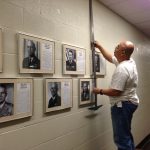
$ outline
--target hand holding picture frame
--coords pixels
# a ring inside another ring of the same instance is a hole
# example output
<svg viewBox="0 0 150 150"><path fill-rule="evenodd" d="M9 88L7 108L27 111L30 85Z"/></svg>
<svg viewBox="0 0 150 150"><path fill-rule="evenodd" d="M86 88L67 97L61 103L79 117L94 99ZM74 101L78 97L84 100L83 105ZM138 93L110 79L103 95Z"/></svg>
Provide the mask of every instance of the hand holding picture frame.
<svg viewBox="0 0 150 150"><path fill-rule="evenodd" d="M44 107L45 113L48 112L70 108L72 107L72 79L68 78L70 79L58 78L56 79L52 78L49 78L45 79L45 98Z"/></svg>
<svg viewBox="0 0 150 150"><path fill-rule="evenodd" d="M10 78L4 79L0 79L0 123L21 118L29 117L32 116L32 108L33 98L32 81L33 83L32 79L10 79Z"/></svg>
<svg viewBox="0 0 150 150"><path fill-rule="evenodd" d="M54 73L54 42L49 40L44 39L34 36L20 33L18 34L19 38L19 65L20 73Z"/></svg>
<svg viewBox="0 0 150 150"><path fill-rule="evenodd" d="M78 75L78 74L80 75L84 75L85 73L85 63L86 65L85 60L86 60L85 49L69 45L64 44L63 47L63 74L67 74Z"/></svg>

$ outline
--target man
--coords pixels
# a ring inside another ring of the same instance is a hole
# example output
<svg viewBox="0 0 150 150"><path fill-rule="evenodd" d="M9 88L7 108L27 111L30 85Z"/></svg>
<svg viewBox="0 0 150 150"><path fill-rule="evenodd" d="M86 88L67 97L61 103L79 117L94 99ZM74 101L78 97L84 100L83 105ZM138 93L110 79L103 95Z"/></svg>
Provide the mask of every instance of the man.
<svg viewBox="0 0 150 150"><path fill-rule="evenodd" d="M6 101L7 96L7 92L5 84L0 84L0 117L9 116L13 114L13 104Z"/></svg>
<svg viewBox="0 0 150 150"><path fill-rule="evenodd" d="M66 70L69 71L76 71L76 62L74 60L73 51L70 49L69 48L68 55L68 60L66 62Z"/></svg>
<svg viewBox="0 0 150 150"><path fill-rule="evenodd" d="M29 57L24 58L23 63L23 68L32 69L40 69L40 61L35 55L36 48L35 44L32 40L28 40L26 41L27 45L27 48L29 56Z"/></svg>
<svg viewBox="0 0 150 150"><path fill-rule="evenodd" d="M50 90L52 96L49 101L48 106L48 108L56 106L61 106L61 98L58 94L58 83L56 82L52 82L52 84Z"/></svg>
<svg viewBox="0 0 150 150"><path fill-rule="evenodd" d="M104 57L110 62L115 64L116 68L112 77L112 82L111 80L110 88L106 89L95 88L94 87L93 92L97 94L106 95L110 97L111 109L111 113L112 121L114 136L114 141L118 148L118 150L135 150L134 144L133 137L131 133L131 126L132 116L134 112L137 108L138 106L139 100L136 93L136 89L138 82L138 76L135 61L131 58L130 58L134 50L134 46L132 42L128 41L123 41L125 42L120 42L118 46L116 47L114 52L114 56L113 56L97 42L94 43L96 47L100 50Z"/></svg>
<svg viewBox="0 0 150 150"><path fill-rule="evenodd" d="M90 96L90 94L88 86L88 81L84 81L86 82L83 82L82 89L81 97L81 101L85 101L89 100Z"/></svg>

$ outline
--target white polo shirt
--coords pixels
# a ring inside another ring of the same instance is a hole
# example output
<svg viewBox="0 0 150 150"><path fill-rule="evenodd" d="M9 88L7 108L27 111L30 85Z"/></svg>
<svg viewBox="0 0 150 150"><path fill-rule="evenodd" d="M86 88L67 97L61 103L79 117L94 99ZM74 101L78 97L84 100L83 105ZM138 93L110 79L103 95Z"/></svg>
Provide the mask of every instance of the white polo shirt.
<svg viewBox="0 0 150 150"><path fill-rule="evenodd" d="M135 62L134 61L132 58L129 60L124 61L120 63L119 64L115 56L112 57L112 61L116 66L116 68L112 77L112 79L111 83L110 88L115 89L121 91L123 91L121 95L119 96L110 96L110 103L113 105L118 102L121 101L130 101L136 104L140 103L139 102L139 99L136 93L136 88L138 84L138 75Z"/></svg>

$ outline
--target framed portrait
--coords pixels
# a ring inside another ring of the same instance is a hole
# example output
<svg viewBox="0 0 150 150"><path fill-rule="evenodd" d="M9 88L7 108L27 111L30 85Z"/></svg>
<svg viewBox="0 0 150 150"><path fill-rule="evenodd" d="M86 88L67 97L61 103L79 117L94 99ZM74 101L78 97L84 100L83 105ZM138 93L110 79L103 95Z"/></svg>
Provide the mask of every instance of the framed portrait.
<svg viewBox="0 0 150 150"><path fill-rule="evenodd" d="M93 104L94 102L94 94L92 92L93 83L92 79L88 78L81 78L83 79L79 79L79 106L81 106L87 104Z"/></svg>
<svg viewBox="0 0 150 150"><path fill-rule="evenodd" d="M63 79L58 78L56 79L52 78L48 78L46 79L45 80L45 96L44 107L45 113L48 112L70 108L72 107L72 79L67 79L61 78Z"/></svg>
<svg viewBox="0 0 150 150"><path fill-rule="evenodd" d="M2 29L0 27L0 72L2 72Z"/></svg>
<svg viewBox="0 0 150 150"><path fill-rule="evenodd" d="M30 35L20 33L18 34L19 40L18 39L19 49L19 67L20 73L54 73L54 42L50 41L51 40L44 39Z"/></svg>
<svg viewBox="0 0 150 150"><path fill-rule="evenodd" d="M10 78L4 79L0 79L0 123L21 118L29 117L32 116L33 91L32 88L32 79L10 79Z"/></svg>
<svg viewBox="0 0 150 150"><path fill-rule="evenodd" d="M106 75L106 61L102 54L98 52L95 52L95 67L96 75L102 75L102 76ZM91 69L92 71L94 70L92 69Z"/></svg>
<svg viewBox="0 0 150 150"><path fill-rule="evenodd" d="M85 73L85 64L86 64L85 62L86 58L85 49L77 47L64 44L63 47L63 74L68 74L79 75L77 74L82 75L86 74Z"/></svg>

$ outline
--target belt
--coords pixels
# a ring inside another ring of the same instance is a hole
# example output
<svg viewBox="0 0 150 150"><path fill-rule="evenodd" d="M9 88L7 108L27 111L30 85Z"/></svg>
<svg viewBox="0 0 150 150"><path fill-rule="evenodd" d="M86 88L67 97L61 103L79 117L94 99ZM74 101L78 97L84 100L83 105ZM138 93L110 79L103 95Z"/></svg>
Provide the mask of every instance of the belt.
<svg viewBox="0 0 150 150"><path fill-rule="evenodd" d="M122 101L120 101L113 104L110 106L112 107L117 105L118 107L122 107L122 102L128 102L133 104L137 106L138 106L138 103L128 100L124 101L126 100Z"/></svg>
<svg viewBox="0 0 150 150"><path fill-rule="evenodd" d="M121 101L124 102L129 102L133 104L138 106L138 103L133 101L127 100L129 101Z"/></svg>

